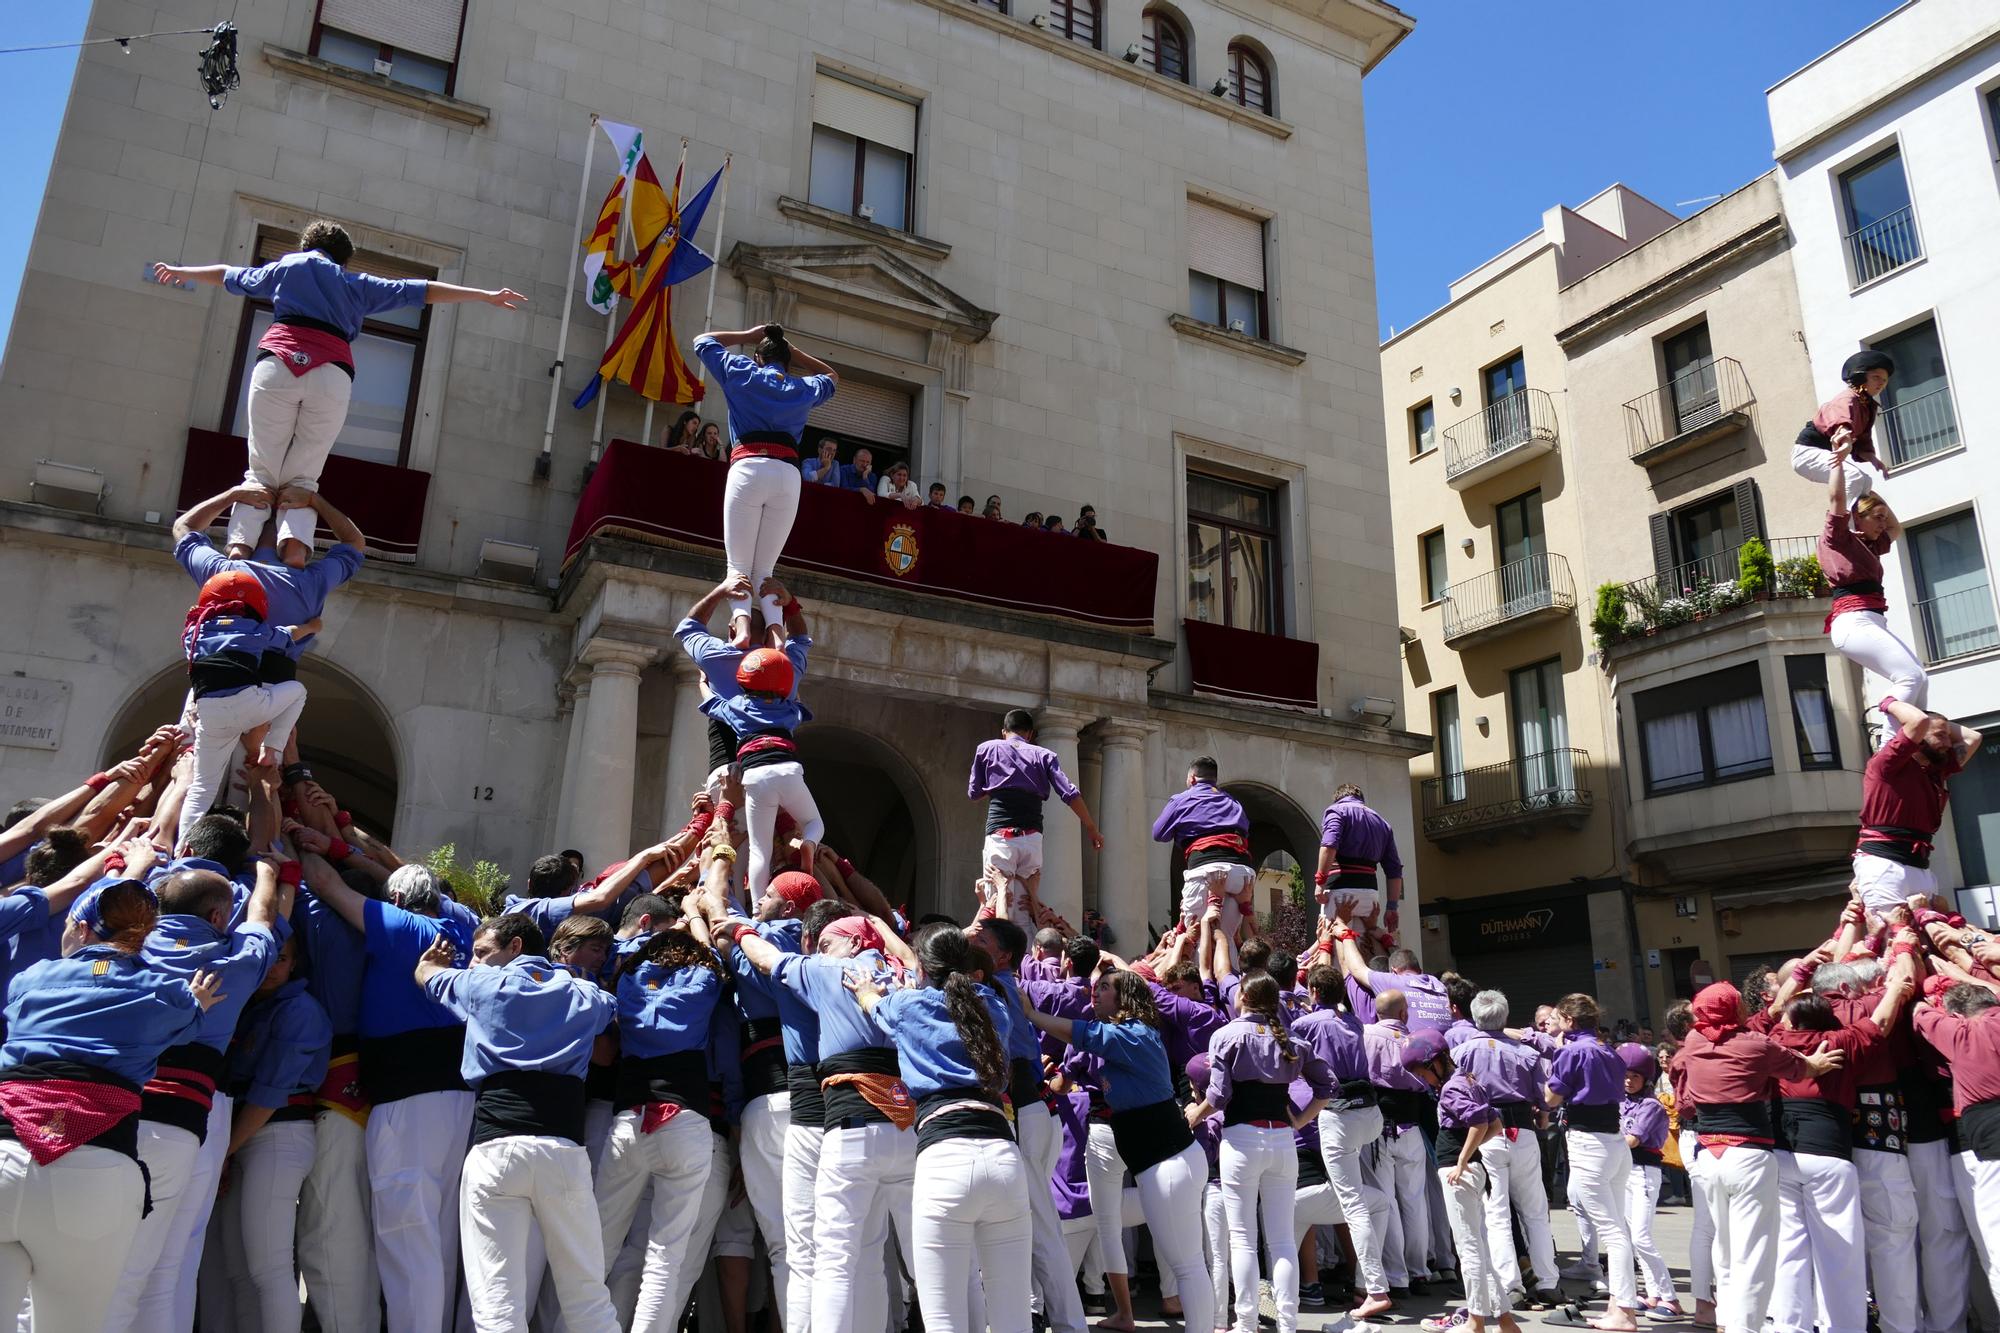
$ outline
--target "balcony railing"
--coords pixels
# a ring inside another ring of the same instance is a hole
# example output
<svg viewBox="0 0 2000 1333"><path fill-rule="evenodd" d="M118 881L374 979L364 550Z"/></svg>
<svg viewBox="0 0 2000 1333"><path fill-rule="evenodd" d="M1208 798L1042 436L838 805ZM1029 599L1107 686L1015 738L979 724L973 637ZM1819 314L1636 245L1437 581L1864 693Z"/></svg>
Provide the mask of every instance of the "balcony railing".
<svg viewBox="0 0 2000 1333"><path fill-rule="evenodd" d="M1849 233L1846 238L1854 286L1859 287L1922 257L1923 251L1912 206L1907 206Z"/></svg>
<svg viewBox="0 0 2000 1333"><path fill-rule="evenodd" d="M1755 400L1741 365L1735 359L1723 357L1692 367L1665 385L1625 404L1629 456L1646 463L1669 455L1708 437L1730 424Z"/></svg>
<svg viewBox="0 0 2000 1333"><path fill-rule="evenodd" d="M1927 664L1935 664L1959 657L2000 647L2000 626L1997 626L1990 585L1981 584L1915 604L1913 608Z"/></svg>
<svg viewBox="0 0 2000 1333"><path fill-rule="evenodd" d="M1770 553L1773 566L1768 586L1757 591L1744 587L1740 545L1672 568L1664 573L1621 585L1619 605L1623 620L1616 632L1592 622L1605 645L1661 628L1669 628L1750 602L1758 592L1773 599L1813 598L1825 594L1825 582L1817 564L1817 538L1810 537L1761 538Z"/></svg>
<svg viewBox="0 0 2000 1333"><path fill-rule="evenodd" d="M1447 482L1536 441L1552 443L1557 439L1556 415L1550 395L1539 389L1523 388L1444 430Z"/></svg>
<svg viewBox="0 0 2000 1333"><path fill-rule="evenodd" d="M1565 558L1553 553L1536 553L1508 563L1485 575L1448 586L1443 595L1444 637L1447 644L1473 637L1486 637L1524 618L1573 611L1576 603L1574 588Z"/></svg>
<svg viewBox="0 0 2000 1333"><path fill-rule="evenodd" d="M1948 384L1915 398L1901 401L1882 411L1876 429L1892 467L1900 466L1956 448L1961 441L1950 389Z"/></svg>
<svg viewBox="0 0 2000 1333"><path fill-rule="evenodd" d="M1563 748L1423 780L1421 794L1422 819L1425 836L1442 843L1469 835L1530 826L1554 819L1578 821L1592 809L1593 794L1586 780L1589 756L1583 749Z"/></svg>

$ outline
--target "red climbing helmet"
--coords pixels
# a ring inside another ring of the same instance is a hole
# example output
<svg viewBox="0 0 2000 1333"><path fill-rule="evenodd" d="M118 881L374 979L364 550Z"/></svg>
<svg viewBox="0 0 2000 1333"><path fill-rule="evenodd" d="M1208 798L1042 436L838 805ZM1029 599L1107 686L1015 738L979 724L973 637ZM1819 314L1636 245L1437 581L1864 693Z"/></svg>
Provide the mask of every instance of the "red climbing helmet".
<svg viewBox="0 0 2000 1333"><path fill-rule="evenodd" d="M736 673L737 684L747 691L789 696L795 681L795 672L791 660L779 649L760 648L747 653L739 663Z"/></svg>

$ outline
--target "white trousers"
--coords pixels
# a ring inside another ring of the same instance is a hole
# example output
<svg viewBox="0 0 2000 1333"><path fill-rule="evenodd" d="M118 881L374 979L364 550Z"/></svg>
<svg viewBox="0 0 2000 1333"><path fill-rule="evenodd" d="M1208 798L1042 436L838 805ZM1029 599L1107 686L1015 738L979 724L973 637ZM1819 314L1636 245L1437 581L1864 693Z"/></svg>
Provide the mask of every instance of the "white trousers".
<svg viewBox="0 0 2000 1333"><path fill-rule="evenodd" d="M1366 1181L1361 1164L1380 1139L1383 1120L1378 1106L1348 1110L1323 1110L1318 1117L1321 1153L1353 1245L1364 1290L1371 1294L1385 1294L1390 1287L1384 1269L1383 1245L1389 1202L1387 1196Z"/></svg>
<svg viewBox="0 0 2000 1333"><path fill-rule="evenodd" d="M1971 1150L1958 1152L1953 1160L1955 1183L1961 1207L1966 1214L1972 1246L1991 1290L2000 1294L2000 1162L1981 1162ZM1960 1282L1969 1286L1966 1276Z"/></svg>
<svg viewBox="0 0 2000 1333"><path fill-rule="evenodd" d="M302 1120L266 1124L235 1156L233 1186L220 1203L223 1260L231 1284L236 1326L248 1333L297 1333L303 1320L298 1277L294 1264L296 1230L302 1186L313 1165L316 1146L314 1124Z"/></svg>
<svg viewBox="0 0 2000 1333"><path fill-rule="evenodd" d="M1297 1190L1294 1196L1294 1248L1301 1246L1307 1233L1315 1227L1330 1228L1343 1224L1344 1218L1338 1197L1330 1182L1320 1182ZM1322 1255L1339 1252L1337 1244L1330 1247L1323 1243L1317 1247Z"/></svg>
<svg viewBox="0 0 2000 1333"><path fill-rule="evenodd" d="M989 1322L993 1333L1029 1333L1033 1232L1027 1197L1030 1181L1019 1147L1007 1139L954 1138L933 1144L922 1153L912 1192L911 1266L926 1329L946 1333L975 1333ZM983 1293L986 1321L974 1328L970 1297L975 1274Z"/></svg>
<svg viewBox="0 0 2000 1333"><path fill-rule="evenodd" d="M816 1248L814 1242L814 1215L818 1166L824 1134L823 1128L789 1124L786 1131L784 1147L783 1206L783 1242L787 1258L790 1284L784 1306L784 1327L787 1333L806 1333L811 1327L811 1314L816 1268Z"/></svg>
<svg viewBox="0 0 2000 1333"><path fill-rule="evenodd" d="M475 1097L469 1090L424 1093L372 1107L365 1135L376 1258L390 1333L450 1333L455 1314L459 1257L459 1182L468 1144Z"/></svg>
<svg viewBox="0 0 2000 1333"><path fill-rule="evenodd" d="M1647 1299L1652 1302L1673 1301L1676 1297L1671 1271L1654 1238L1653 1226L1661 1185L1661 1170L1658 1166L1634 1164L1628 1175L1626 1216L1634 1252L1644 1276Z"/></svg>
<svg viewBox="0 0 2000 1333"><path fill-rule="evenodd" d="M1909 896L1920 894L1929 897L1938 893L1938 884L1933 869L1910 866L1865 852L1856 852L1853 857L1853 876L1867 910L1878 915L1885 915L1896 908L1906 906Z"/></svg>
<svg viewBox="0 0 2000 1333"><path fill-rule="evenodd" d="M662 1333L676 1324L680 1309L667 1310L673 1294L691 1267L698 1268L706 1253L692 1248L713 1163L713 1132L705 1116L684 1110L649 1134L641 1132L641 1111L628 1109L617 1114L596 1179L601 1258L608 1269L626 1243L642 1200L650 1189L651 1206L642 1276L633 1328Z"/></svg>
<svg viewBox="0 0 2000 1333"><path fill-rule="evenodd" d="M1203 1221L1211 1288L1218 1319L1233 1309L1230 1300L1232 1259L1226 1210L1221 1183L1211 1179L1204 1184L1203 1203Z"/></svg>
<svg viewBox="0 0 2000 1333"><path fill-rule="evenodd" d="M1390 1157L1390 1140L1383 1136L1364 1148L1359 1160L1366 1189L1384 1200L1386 1205L1380 1213L1381 1260L1386 1282L1390 1290L1407 1287L1410 1275L1404 1260L1401 1214L1395 1195L1397 1184L1393 1164Z"/></svg>
<svg viewBox="0 0 2000 1333"><path fill-rule="evenodd" d="M780 459L753 457L730 464L725 485L723 521L725 554L730 574L749 577L751 598L730 600L732 617L748 614L753 602L761 606L768 625L782 624L782 609L774 598L759 596L762 585L774 572L796 518L803 479L799 468Z"/></svg>
<svg viewBox="0 0 2000 1333"><path fill-rule="evenodd" d="M1430 1277L1429 1253L1430 1247L1429 1182L1432 1170L1422 1135L1416 1128L1411 1128L1383 1142L1394 1184L1389 1188L1394 1212L1398 1215L1402 1246L1402 1266L1409 1279L1422 1279ZM1397 1266L1391 1262L1388 1266L1393 1278Z"/></svg>
<svg viewBox="0 0 2000 1333"><path fill-rule="evenodd" d="M741 1116L739 1153L744 1189L759 1232L763 1235L772 1273L773 1297L776 1310L786 1309L790 1277L787 1263L783 1195L786 1139L788 1135L790 1095L788 1091L762 1095L749 1101Z"/></svg>
<svg viewBox="0 0 2000 1333"><path fill-rule="evenodd" d="M306 702L306 686L295 680L247 687L231 695L200 698L194 704L194 762L176 836L175 848L182 846L192 826L227 787L235 756L245 733L262 724L270 724L262 747L281 752L295 727Z"/></svg>
<svg viewBox="0 0 2000 1333"><path fill-rule="evenodd" d="M1092 1120L1087 1125L1086 1160L1086 1181L1100 1254L1106 1274L1127 1275L1128 1267L1123 1239L1124 1179L1126 1168L1108 1123Z"/></svg>
<svg viewBox="0 0 2000 1333"><path fill-rule="evenodd" d="M1242 902L1249 894L1256 877L1255 869L1247 865L1224 862L1215 862L1183 870L1182 880L1181 917L1183 924L1192 927L1202 918L1211 895L1219 900L1222 912L1220 925L1223 932L1233 940L1243 915Z"/></svg>
<svg viewBox="0 0 2000 1333"><path fill-rule="evenodd" d="M1793 472L1803 478L1819 483L1823 488L1831 484L1832 451L1794 443L1790 459ZM1844 468L1846 497L1850 505L1873 490L1879 474L1872 466L1850 462Z"/></svg>
<svg viewBox="0 0 2000 1333"><path fill-rule="evenodd" d="M1761 1333L1769 1307L1776 1273L1780 1204L1780 1167L1774 1152L1752 1147L1731 1147L1710 1162L1694 1184L1705 1193L1716 1231L1715 1249L1717 1327L1727 1333Z"/></svg>
<svg viewBox="0 0 2000 1333"><path fill-rule="evenodd" d="M1033 1285L1040 1298L1042 1314L1054 1333L1081 1333L1085 1320L1075 1279L1075 1264L1069 1261L1060 1219L1049 1187L1062 1147L1062 1131L1047 1107L1038 1101L1017 1109L1016 1129L1027 1179L1028 1206L1032 1230Z"/></svg>
<svg viewBox="0 0 2000 1333"><path fill-rule="evenodd" d="M245 483L275 489L287 486L317 492L320 472L346 420L354 380L332 363L323 364L301 375L294 375L278 355L257 362L252 370L247 407L249 438ZM239 502L232 509L227 541L255 547L271 511ZM317 516L310 508L280 511L279 538L312 546Z"/></svg>
<svg viewBox="0 0 2000 1333"><path fill-rule="evenodd" d="M1591 1132L1572 1128L1565 1133L1570 1173L1570 1194L1591 1224L1607 1262L1612 1304L1628 1310L1637 1308L1637 1289L1632 1242L1626 1219L1627 1182L1632 1166L1629 1148L1621 1134Z"/></svg>
<svg viewBox="0 0 2000 1333"><path fill-rule="evenodd" d="M1858 1177L1863 1239L1866 1247L1868 1278L1874 1297L1882 1333L1917 1333L1919 1307L1917 1245L1918 1205L1908 1159L1903 1154L1856 1148L1853 1160Z"/></svg>
<svg viewBox="0 0 2000 1333"><path fill-rule="evenodd" d="M145 1192L139 1165L115 1150L89 1146L77 1148L48 1165L38 1165L23 1144L0 1140L0 1312L29 1311L38 1330L91 1330L103 1327L115 1290L109 1278L124 1265L139 1224Z"/></svg>
<svg viewBox="0 0 2000 1333"><path fill-rule="evenodd" d="M752 903L760 899L768 887L776 852L772 845L778 810L787 811L798 825L801 839L817 844L824 835L824 826L817 806L807 784L803 764L794 761L750 767L741 773L746 805L746 824L749 840L749 860L746 884Z"/></svg>
<svg viewBox="0 0 2000 1333"><path fill-rule="evenodd" d="M300 1195L298 1226L298 1261L307 1294L322 1333L373 1333L381 1327L379 1280L374 1256L365 1130L343 1113L321 1109L315 1121L315 1156Z"/></svg>
<svg viewBox="0 0 2000 1333"><path fill-rule="evenodd" d="M904 1254L913 1254L912 1196L915 1161L914 1134L884 1123L826 1131L822 1143L815 1188L812 1326L822 1330L872 1330L886 1326L889 1310L889 1295L883 1261L892 1231Z"/></svg>
<svg viewBox="0 0 2000 1333"><path fill-rule="evenodd" d="M204 1140L196 1150L175 1233L170 1234L153 1278L140 1302L140 1322L148 1323L150 1310L165 1307L173 1329L188 1329L194 1325L199 1276L227 1154L233 1116L233 1098L219 1092L212 1096Z"/></svg>
<svg viewBox="0 0 2000 1333"><path fill-rule="evenodd" d="M1885 693L1921 709L1926 707L1928 680L1924 667L1914 651L1889 629L1884 615L1879 611L1857 610L1836 615L1828 629L1831 644L1842 656L1860 666L1880 683L1864 686L1863 699L1871 706Z"/></svg>
<svg viewBox="0 0 2000 1333"><path fill-rule="evenodd" d="M185 1249L184 1238L176 1244L186 1220L183 1211L190 1189L200 1144L190 1131L141 1119L138 1129L139 1153L147 1172L153 1208L136 1227L105 1321L106 1333L145 1328L172 1333L172 1280L161 1281L157 1295L148 1303L154 1278L171 1247L175 1249L172 1272L177 1279L180 1255ZM147 1308L147 1322L141 1322L142 1306Z"/></svg>
<svg viewBox="0 0 2000 1333"><path fill-rule="evenodd" d="M1548 1202L1542 1177L1540 1145L1532 1129L1525 1129L1512 1136L1503 1128L1482 1141L1478 1151L1489 1181L1484 1199L1489 1259L1505 1291L1526 1290L1513 1236L1512 1213L1518 1209L1528 1243L1530 1264L1537 1290L1554 1289L1558 1281Z"/></svg>
<svg viewBox="0 0 2000 1333"><path fill-rule="evenodd" d="M1162 1272L1173 1269L1183 1310L1183 1326L1190 1330L1214 1329L1217 1310L1212 1303L1212 1287L1204 1263L1202 1198L1208 1175L1206 1155L1198 1145L1191 1144L1180 1153L1137 1174L1135 1182L1157 1262ZM1278 1236L1290 1234L1288 1225Z"/></svg>
<svg viewBox="0 0 2000 1333"><path fill-rule="evenodd" d="M1715 1225L1709 1210L1708 1195L1701 1181L1714 1159L1701 1149L1696 1131L1683 1129L1679 1139L1681 1156L1690 1180L1692 1221L1689 1261L1689 1277L1691 1298L1696 1301L1714 1302L1715 1297L1714 1263Z"/></svg>
<svg viewBox="0 0 2000 1333"><path fill-rule="evenodd" d="M1037 930L1028 904L1028 883L1041 873L1043 865L1043 834L1038 831L1003 837L996 833L986 834L982 846L983 869L998 871L1007 881L1006 903L996 905L996 911L1031 933Z"/></svg>
<svg viewBox="0 0 2000 1333"><path fill-rule="evenodd" d="M1459 1271L1469 1312L1483 1319L1495 1319L1511 1310L1507 1292L1493 1264L1486 1213L1487 1172L1482 1159L1475 1156L1453 1186L1448 1179L1451 1168L1441 1167L1436 1171L1457 1250Z"/></svg>
<svg viewBox="0 0 2000 1333"><path fill-rule="evenodd" d="M1923 1333L1964 1333L1968 1305L1968 1273L1971 1257L1969 1230L1970 1198L1960 1199L1957 1168L1945 1140L1908 1144L1908 1163L1915 1193L1918 1216L1918 1268L1921 1300L1919 1326Z"/></svg>
<svg viewBox="0 0 2000 1333"><path fill-rule="evenodd" d="M604 1281L605 1262L586 1149L565 1138L521 1135L498 1138L473 1146L466 1155L461 1177L459 1219L466 1281L477 1333L526 1333L542 1276L541 1265L531 1261L531 1247L541 1252L557 1291L563 1318L573 1333L619 1333Z"/></svg>
<svg viewBox="0 0 2000 1333"><path fill-rule="evenodd" d="M1298 1320L1297 1242L1293 1237L1298 1162L1293 1133L1288 1127L1264 1128L1248 1124L1225 1126L1221 1136L1220 1161L1224 1207L1229 1234L1232 1279L1235 1290L1235 1333L1257 1333L1259 1223L1269 1243L1268 1257L1271 1293L1280 1333L1295 1333Z"/></svg>
<svg viewBox="0 0 2000 1333"><path fill-rule="evenodd" d="M1778 1333L1808 1333L1823 1311L1825 1333L1860 1333L1866 1323L1867 1291L1858 1177L1852 1161L1779 1150L1780 1212L1777 1267L1770 1317Z"/></svg>

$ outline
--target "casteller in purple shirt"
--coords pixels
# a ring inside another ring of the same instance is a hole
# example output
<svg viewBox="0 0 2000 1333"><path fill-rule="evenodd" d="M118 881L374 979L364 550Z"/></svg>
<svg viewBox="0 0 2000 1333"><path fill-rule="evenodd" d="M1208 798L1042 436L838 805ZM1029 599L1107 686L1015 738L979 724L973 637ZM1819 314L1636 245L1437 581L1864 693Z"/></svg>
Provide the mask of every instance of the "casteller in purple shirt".
<svg viewBox="0 0 2000 1333"><path fill-rule="evenodd" d="M967 792L969 799L987 798L989 805L987 833L1009 828L1038 833L1042 827L1042 806L1052 791L1067 804L1078 799L1081 793L1062 768L1057 754L1017 735L1008 734L979 744L970 770Z"/></svg>
<svg viewBox="0 0 2000 1333"><path fill-rule="evenodd" d="M1392 989L1404 994L1407 1004L1409 1026L1413 1029L1430 1029L1442 1032L1451 1024L1450 1004L1444 985L1438 978L1412 968L1399 971L1369 971L1365 984L1375 996Z"/></svg>
<svg viewBox="0 0 2000 1333"><path fill-rule="evenodd" d="M1548 1088L1569 1106L1619 1106L1624 1098L1625 1066L1614 1051L1600 1043L1594 1032L1570 1031L1560 1041L1537 1034L1526 1038L1528 1044L1542 1051L1549 1059Z"/></svg>
<svg viewBox="0 0 2000 1333"><path fill-rule="evenodd" d="M1152 841L1171 842L1180 847L1196 838L1213 834L1233 832L1248 836L1249 822L1241 804L1233 797L1210 782L1194 782L1168 800L1152 827Z"/></svg>
<svg viewBox="0 0 2000 1333"><path fill-rule="evenodd" d="M1379 866L1389 883L1391 906L1399 895L1403 869L1392 828L1384 818L1364 804L1360 793L1344 789L1323 814L1320 863L1315 879L1322 887L1345 878L1348 882L1340 887L1374 888L1374 869Z"/></svg>

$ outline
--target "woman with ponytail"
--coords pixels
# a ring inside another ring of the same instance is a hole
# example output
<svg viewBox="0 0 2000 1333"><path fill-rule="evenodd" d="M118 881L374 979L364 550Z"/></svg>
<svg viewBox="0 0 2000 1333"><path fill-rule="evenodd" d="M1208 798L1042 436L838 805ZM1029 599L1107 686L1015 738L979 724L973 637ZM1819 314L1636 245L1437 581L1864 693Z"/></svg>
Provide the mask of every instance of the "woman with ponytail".
<svg viewBox="0 0 2000 1333"><path fill-rule="evenodd" d="M764 584L773 574L796 515L803 480L798 461L801 435L811 410L832 397L838 385L837 373L823 362L791 346L782 327L773 323L742 331L701 333L692 344L697 356L721 386L727 405L732 448L724 498L724 547L730 575L749 579L750 596L731 599L732 645L742 651L751 647L751 600L760 599L766 625L774 626L784 623L779 599L762 594ZM754 355L728 349L754 342Z"/></svg>
<svg viewBox="0 0 2000 1333"><path fill-rule="evenodd" d="M1007 1113L1009 1007L994 990L980 983L980 957L959 927L942 922L923 929L913 943L922 985L884 992L870 977L850 970L845 979L867 1016L896 1043L904 1083L916 1102L917 1171L913 1193L913 1272L925 1327L938 1333L970 1333L989 1324L995 1333L1027 1333L1030 1327L1032 1225L1027 1193L1032 1186ZM984 1323L975 1323L970 1301L972 1269L979 1271L986 1306Z"/></svg>
<svg viewBox="0 0 2000 1333"><path fill-rule="evenodd" d="M1220 1111L1224 1120L1220 1156L1223 1200L1229 1238L1237 1333L1256 1333L1258 1324L1258 1223L1270 1242L1271 1286L1279 1333L1296 1333L1299 1290L1296 1244L1292 1244L1298 1165L1294 1130L1314 1120L1336 1094L1337 1084L1323 1060L1293 1039L1282 1012L1278 983L1265 972L1245 980L1236 995L1237 1017L1212 1034L1209 1049L1209 1076L1204 1096L1186 1110L1190 1128ZM1295 1115L1290 1102L1290 1084L1303 1076L1315 1099Z"/></svg>

